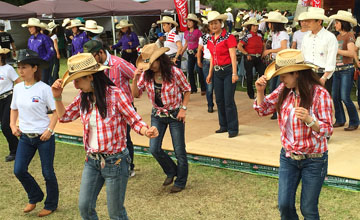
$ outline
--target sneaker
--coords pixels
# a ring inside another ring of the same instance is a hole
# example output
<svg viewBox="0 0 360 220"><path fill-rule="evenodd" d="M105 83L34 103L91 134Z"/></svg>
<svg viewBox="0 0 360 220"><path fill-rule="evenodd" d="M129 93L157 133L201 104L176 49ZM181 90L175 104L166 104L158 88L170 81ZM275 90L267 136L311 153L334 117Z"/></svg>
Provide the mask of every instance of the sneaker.
<svg viewBox="0 0 360 220"><path fill-rule="evenodd" d="M133 169L131 170L130 171L130 177L134 177L135 175L135 170Z"/></svg>

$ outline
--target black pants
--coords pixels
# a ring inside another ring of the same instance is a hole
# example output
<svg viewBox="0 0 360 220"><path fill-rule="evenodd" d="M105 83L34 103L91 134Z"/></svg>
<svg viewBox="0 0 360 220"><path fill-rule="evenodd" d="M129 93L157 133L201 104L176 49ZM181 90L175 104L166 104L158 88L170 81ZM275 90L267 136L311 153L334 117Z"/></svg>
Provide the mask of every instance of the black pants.
<svg viewBox="0 0 360 220"><path fill-rule="evenodd" d="M326 89L329 93L331 96L332 88L332 83L333 79L332 76L329 80L328 78L327 80L324 87L326 88ZM322 77L324 73L318 73L318 76L321 77Z"/></svg>
<svg viewBox="0 0 360 220"><path fill-rule="evenodd" d="M243 57L244 61L244 65L246 72L247 89L247 93L249 97L249 98L253 99L254 97L253 78L253 66L260 75L261 77L264 73L265 69L265 65L262 61L261 57L257 57L251 56L251 60L248 60L246 55Z"/></svg>
<svg viewBox="0 0 360 220"><path fill-rule="evenodd" d="M134 50L130 53L129 53L124 50L122 50L122 55L121 57L127 61L131 63L135 66L136 66L136 62L138 55L137 51L135 50Z"/></svg>
<svg viewBox="0 0 360 220"><path fill-rule="evenodd" d="M201 91L206 91L205 83L202 70L197 64L197 59L195 55L195 54L189 54L188 52L188 58L187 69L190 83L191 87L191 92L197 92L196 78L195 74L197 73L200 85ZM196 49L195 52L196 53ZM196 71L196 73L194 72Z"/></svg>
<svg viewBox="0 0 360 220"><path fill-rule="evenodd" d="M9 145L10 155L15 155L16 153L17 148L18 144L18 140L16 136L13 135L11 130L10 127L10 106L12 98L12 95L10 95L5 98L6 99L0 99L0 112L1 128L3 133L7 140Z"/></svg>

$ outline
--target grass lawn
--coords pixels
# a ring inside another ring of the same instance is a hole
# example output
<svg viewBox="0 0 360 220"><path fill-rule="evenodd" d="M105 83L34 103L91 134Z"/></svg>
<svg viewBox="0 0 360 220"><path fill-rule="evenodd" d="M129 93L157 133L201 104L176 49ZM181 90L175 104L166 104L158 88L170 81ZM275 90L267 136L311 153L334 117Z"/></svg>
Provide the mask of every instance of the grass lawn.
<svg viewBox="0 0 360 220"><path fill-rule="evenodd" d="M279 9L277 10L283 11L288 10L292 12L295 12L296 8L297 2L270 2L267 7L269 11ZM237 8L243 8L248 9L248 5L244 2L239 2L241 3L234 3L233 2L232 7Z"/></svg>
<svg viewBox="0 0 360 220"><path fill-rule="evenodd" d="M224 219L237 220L268 220L279 219L279 214L277 208L277 179L241 173L234 171L190 164L188 184L183 192L176 194L169 194L170 187L163 187L162 183L165 177L155 159L145 156L135 156L136 176L130 179L128 183L125 205L130 219L137 220L200 220ZM80 219L77 205L80 181L84 158L84 151L82 147L66 144L56 143L55 170L58 179L60 191L60 198L58 210L45 219L67 220ZM13 162L5 163L4 158L8 153L7 142L0 131L0 218L5 220L38 219L36 214L44 206L40 202L36 209L28 214L24 214L22 210L27 202L27 196L22 186L13 173ZM328 187L324 187L321 194L319 208L322 219L334 220L347 219L360 219L359 207L360 193L352 192ZM36 154L29 167L29 171L39 183L41 188L45 190L38 154ZM106 194L104 188L98 197L97 210L100 219L108 219L106 204ZM299 204L299 194L296 202ZM300 213L298 204L298 213Z"/></svg>

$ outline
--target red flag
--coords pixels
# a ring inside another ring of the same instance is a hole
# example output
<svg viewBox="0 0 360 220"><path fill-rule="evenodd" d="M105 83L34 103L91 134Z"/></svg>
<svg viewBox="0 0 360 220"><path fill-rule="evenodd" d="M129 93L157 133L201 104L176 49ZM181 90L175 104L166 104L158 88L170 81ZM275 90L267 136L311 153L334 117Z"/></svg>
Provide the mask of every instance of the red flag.
<svg viewBox="0 0 360 220"><path fill-rule="evenodd" d="M176 6L176 10L178 15L180 30L183 32L187 30L187 26L185 18L186 20L188 13L188 4L187 0L174 0L175 6Z"/></svg>
<svg viewBox="0 0 360 220"><path fill-rule="evenodd" d="M313 8L314 7L321 8L321 0L313 0L312 3Z"/></svg>

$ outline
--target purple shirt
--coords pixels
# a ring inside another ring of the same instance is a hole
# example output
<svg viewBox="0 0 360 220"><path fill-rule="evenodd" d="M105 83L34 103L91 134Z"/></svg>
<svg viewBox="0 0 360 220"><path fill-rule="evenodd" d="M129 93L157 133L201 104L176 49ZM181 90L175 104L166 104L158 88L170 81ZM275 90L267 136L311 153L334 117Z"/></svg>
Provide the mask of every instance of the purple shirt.
<svg viewBox="0 0 360 220"><path fill-rule="evenodd" d="M72 55L76 55L76 54L84 52L83 51L83 45L89 40L87 36L85 31L82 32L82 33L75 35L72 41Z"/></svg>
<svg viewBox="0 0 360 220"><path fill-rule="evenodd" d="M33 34L28 40L28 49L32 50L36 52L37 52L40 57L41 58L46 61L49 61L55 54L53 43L53 42L50 37L40 33L35 37Z"/></svg>
<svg viewBox="0 0 360 220"><path fill-rule="evenodd" d="M139 40L137 35L133 32L132 31L130 35L126 34L124 34L117 44L113 45L112 48L114 50L119 47L120 47L121 45L123 50L128 49L133 49L139 46ZM132 44L131 46L127 43L130 42L132 42Z"/></svg>
<svg viewBox="0 0 360 220"><path fill-rule="evenodd" d="M193 32L185 31L184 35L184 39L187 40L188 44L188 49L190 50L194 50L198 48L198 45L199 39L202 35L202 32L198 29L194 29Z"/></svg>

